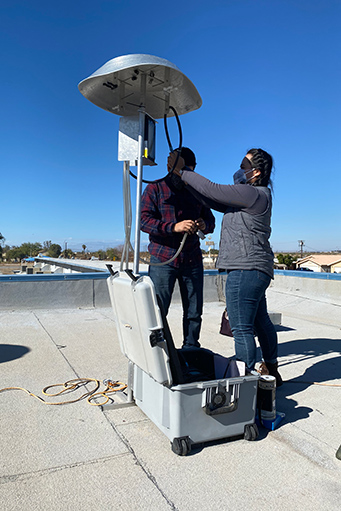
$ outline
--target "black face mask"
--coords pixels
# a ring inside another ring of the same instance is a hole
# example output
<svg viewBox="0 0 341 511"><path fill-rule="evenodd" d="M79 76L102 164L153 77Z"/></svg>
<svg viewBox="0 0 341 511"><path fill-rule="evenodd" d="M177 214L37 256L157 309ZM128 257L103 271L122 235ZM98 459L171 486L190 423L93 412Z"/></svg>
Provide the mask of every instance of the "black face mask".
<svg viewBox="0 0 341 511"><path fill-rule="evenodd" d="M170 176L170 179L173 186L178 190L179 190L183 189L185 185L184 184L180 176L172 172Z"/></svg>

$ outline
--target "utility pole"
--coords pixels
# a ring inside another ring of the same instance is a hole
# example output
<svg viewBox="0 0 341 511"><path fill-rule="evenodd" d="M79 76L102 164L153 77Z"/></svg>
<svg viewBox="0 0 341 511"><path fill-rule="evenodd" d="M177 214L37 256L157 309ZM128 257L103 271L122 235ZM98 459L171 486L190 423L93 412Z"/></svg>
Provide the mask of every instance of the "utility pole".
<svg viewBox="0 0 341 511"><path fill-rule="evenodd" d="M303 252L304 240L298 240L298 241L300 248L301 254L301 258L303 258Z"/></svg>

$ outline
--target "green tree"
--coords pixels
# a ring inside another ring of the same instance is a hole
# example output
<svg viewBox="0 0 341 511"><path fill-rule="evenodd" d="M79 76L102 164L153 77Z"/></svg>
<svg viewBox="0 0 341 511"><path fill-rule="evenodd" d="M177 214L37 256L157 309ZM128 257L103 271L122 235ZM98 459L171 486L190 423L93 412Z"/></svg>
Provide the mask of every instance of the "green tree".
<svg viewBox="0 0 341 511"><path fill-rule="evenodd" d="M9 260L20 260L29 257L34 257L38 255L38 254L42 249L42 248L41 244L37 242L35 243L31 243L27 242L18 247L16 246L11 248L11 249L6 252L6 258Z"/></svg>
<svg viewBox="0 0 341 511"><path fill-rule="evenodd" d="M43 245L44 250L49 250L51 246L52 242L50 241L45 241L44 240Z"/></svg>
<svg viewBox="0 0 341 511"><path fill-rule="evenodd" d="M34 243L33 243L28 242L24 243L19 247L25 255L23 256L26 257L33 257L38 255L38 253L42 251L42 247L41 243L38 242Z"/></svg>
<svg viewBox="0 0 341 511"><path fill-rule="evenodd" d="M104 260L106 257L106 252L102 250L98 250L96 254L96 255L99 259L100 260Z"/></svg>
<svg viewBox="0 0 341 511"><path fill-rule="evenodd" d="M62 249L60 245L58 244L51 244L48 250L48 251L47 255L52 258L58 258L62 251Z"/></svg>
<svg viewBox="0 0 341 511"><path fill-rule="evenodd" d="M297 255L287 254L283 254L281 253L277 255L277 259L279 263L280 264L284 264L286 265L288 269L292 266L293 261L297 258Z"/></svg>
<svg viewBox="0 0 341 511"><path fill-rule="evenodd" d="M278 263L281 264L285 264L284 261L284 255L281 253L280 252L277 256Z"/></svg>
<svg viewBox="0 0 341 511"><path fill-rule="evenodd" d="M106 252L106 259L113 261L117 260L119 258L119 254L117 249L115 248L108 248Z"/></svg>
<svg viewBox="0 0 341 511"><path fill-rule="evenodd" d="M71 249L67 249L62 252L62 256L67 259L71 259L74 255L74 253Z"/></svg>
<svg viewBox="0 0 341 511"><path fill-rule="evenodd" d="M9 262L13 260L21 259L19 252L19 247L13 247L6 251L6 260Z"/></svg>

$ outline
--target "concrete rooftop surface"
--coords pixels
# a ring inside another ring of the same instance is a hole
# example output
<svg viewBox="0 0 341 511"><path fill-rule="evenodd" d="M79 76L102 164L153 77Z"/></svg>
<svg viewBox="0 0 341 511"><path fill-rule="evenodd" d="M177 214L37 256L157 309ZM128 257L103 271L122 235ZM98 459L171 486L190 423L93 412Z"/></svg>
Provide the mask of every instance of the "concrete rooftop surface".
<svg viewBox="0 0 341 511"><path fill-rule="evenodd" d="M194 446L188 456L177 456L171 451L169 439L135 406L119 408L90 406L86 400L59 406L47 406L20 390L0 392L1 449L0 500L3 511L72 510L92 511L115 510L172 510L187 511L210 510L272 510L326 511L341 510L341 461L335 457L341 441L341 306L279 292L273 287L268 290L269 311L282 313L282 325L278 327L280 372L285 382L277 391L277 410L286 413L285 418L273 432L260 427L260 437L252 443L243 439L227 439ZM1 311L0 387L22 387L40 396L44 387L81 377L127 381L128 360L120 352L112 308L28 310ZM205 303L201 340L201 345L225 356L234 355L233 339L218 334L224 303ZM181 305L173 304L168 319L176 346L181 346ZM68 393L54 400L73 399L80 394Z"/></svg>

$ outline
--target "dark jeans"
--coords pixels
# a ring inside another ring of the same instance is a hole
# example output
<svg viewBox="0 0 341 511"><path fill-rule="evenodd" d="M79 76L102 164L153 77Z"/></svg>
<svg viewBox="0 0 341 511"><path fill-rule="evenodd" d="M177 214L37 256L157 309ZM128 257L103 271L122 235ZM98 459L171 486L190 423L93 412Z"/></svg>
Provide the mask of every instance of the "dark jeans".
<svg viewBox="0 0 341 511"><path fill-rule="evenodd" d="M226 300L228 316L235 341L236 358L245 362L246 366L252 370L256 362L256 346L254 335L256 333L262 352L263 358L265 362L274 363L277 361L277 334L268 314L266 301L265 292L271 281L271 278L263 272L256 270L233 270L228 272L226 283Z"/></svg>
<svg viewBox="0 0 341 511"><path fill-rule="evenodd" d="M202 318L201 320L203 305L203 266L184 267L176 268L169 265L161 266L149 266L148 273L153 282L157 294L162 301L167 316L176 280L178 280L183 308L183 347L191 347L195 346L200 347L199 341ZM151 262L159 262L155 256L151 256Z"/></svg>

